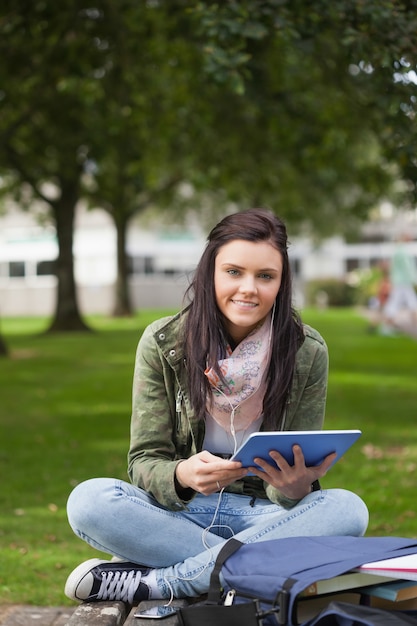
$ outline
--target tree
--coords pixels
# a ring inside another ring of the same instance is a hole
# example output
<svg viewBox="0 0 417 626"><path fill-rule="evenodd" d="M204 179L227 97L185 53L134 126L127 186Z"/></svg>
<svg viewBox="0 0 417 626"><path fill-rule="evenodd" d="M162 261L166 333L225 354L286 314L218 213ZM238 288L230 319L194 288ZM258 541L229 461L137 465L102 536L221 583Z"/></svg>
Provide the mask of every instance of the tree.
<svg viewBox="0 0 417 626"><path fill-rule="evenodd" d="M131 216L172 189L185 167L179 163L190 162L186 140L180 134L191 120L184 114L192 83L181 80L196 64L186 40L184 21L186 3L180 2L142 4L129 0L118 3L97 3L96 7L84 2L73 3L68 0L58 6L51 2L27 4L19 1L3 13L0 47L5 61L0 69L4 93L0 126L0 170L11 172L17 194L24 188L27 206L36 197L44 201L50 208L56 227L59 249L57 265L58 287L56 311L50 330L78 330L86 327L78 308L73 269L72 245L74 214L78 201L84 197L99 201L114 219L118 235L118 298L116 312L130 312L126 283L125 235Z"/></svg>
<svg viewBox="0 0 417 626"><path fill-rule="evenodd" d="M6 343L2 335L0 333L0 357L3 357L8 356L8 348Z"/></svg>
<svg viewBox="0 0 417 626"><path fill-rule="evenodd" d="M85 148L90 131L88 123L95 89L93 70L99 71L102 65L102 57L97 40L97 21L86 5L78 3L78 9L71 9L69 2L57 6L52 3L27 3L18 1L2 12L0 45L3 62L0 71L3 88L0 142L0 169L12 172L14 189L22 202L24 190L27 204L37 198L48 204L55 223L59 247L59 253L56 265L58 284L55 315L49 330L83 330L87 328L79 312L74 279L72 246L75 208L82 194L82 183L85 164Z"/></svg>
<svg viewBox="0 0 417 626"><path fill-rule="evenodd" d="M109 23L108 43L112 48L112 61L101 81L104 97L99 108L94 110L107 134L97 133L91 142L88 156L93 164L88 195L91 204L104 208L112 217L117 233L117 278L114 314L127 315L133 312L127 282L126 236L130 220L153 204L165 205L172 201L176 187L187 175L188 168L184 160L188 117L185 113L193 100L192 77L195 73L186 34L185 25L181 26L183 12L171 4L167 12L155 10L137 10L136 6L125 7L124 11L112 11L112 18Z"/></svg>
<svg viewBox="0 0 417 626"><path fill-rule="evenodd" d="M287 172L289 185L282 195L285 203L293 197L295 212L305 214L307 197L322 208L315 216L324 218L319 224L328 223L329 206L345 207L347 217L356 213L362 218L377 199L391 191L389 183L402 178L406 185L402 199L414 204L416 199L417 162L415 158L417 144L414 120L417 94L416 75L417 46L415 35L417 24L417 2L397 0L370 1L340 0L332 3L322 0L312 4L303 0L232 0L226 3L198 2L193 9L197 27L205 46L205 69L214 80L255 103L252 118L263 120L264 136L278 142L283 150L286 172L279 172L278 177L284 182ZM294 194L297 170L305 191ZM256 130L261 133L261 123Z"/></svg>
<svg viewBox="0 0 417 626"><path fill-rule="evenodd" d="M268 204L293 224L321 231L354 227L380 198L392 194L398 179L405 181L405 193L411 203L416 188L415 113L416 85L409 78L415 66L416 11L413 0L341 0L331 3L326 0L230 0L222 3L155 0L147 3L125 0L116 3L61 0L27 3L20 0L0 10L1 96L0 139L0 171L9 173L17 192L24 191L26 199L41 198L51 209L59 242L57 306L51 330L85 329L78 307L73 272L72 235L75 207L83 197L107 209L117 225L119 267L117 313L130 312L126 282L125 236L131 218L151 203L172 208L174 186L184 179L223 209L232 199L240 205Z"/></svg>

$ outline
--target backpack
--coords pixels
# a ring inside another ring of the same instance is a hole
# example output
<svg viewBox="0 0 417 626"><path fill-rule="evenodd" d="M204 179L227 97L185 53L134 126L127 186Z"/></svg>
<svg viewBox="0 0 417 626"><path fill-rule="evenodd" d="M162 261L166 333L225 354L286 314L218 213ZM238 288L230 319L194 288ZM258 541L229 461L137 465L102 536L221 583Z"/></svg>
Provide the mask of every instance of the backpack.
<svg viewBox="0 0 417 626"><path fill-rule="evenodd" d="M417 540L395 537L318 536L314 537L294 537L244 544L233 538L226 542L218 555L211 577L207 602L180 609L179 621L184 626L240 626L277 625L296 626L296 608L298 595L315 582L340 575L368 562L417 553ZM305 622L303 626L326 626L332 624L347 626L373 623L359 620L357 614L354 620L337 621L329 616L323 616L324 621ZM233 597L233 602L230 607L223 605L223 601ZM347 604L357 611L370 608ZM225 582L222 590L219 579L220 571ZM410 616L411 622L417 626L417 618ZM383 616L392 612L381 611ZM385 622L375 621L378 625Z"/></svg>

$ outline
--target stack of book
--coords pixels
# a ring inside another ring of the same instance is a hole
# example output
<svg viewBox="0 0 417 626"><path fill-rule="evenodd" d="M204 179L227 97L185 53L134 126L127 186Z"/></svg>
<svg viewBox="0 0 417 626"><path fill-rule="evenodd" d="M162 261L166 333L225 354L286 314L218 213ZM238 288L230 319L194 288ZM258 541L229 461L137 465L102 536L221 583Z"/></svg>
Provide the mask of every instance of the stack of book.
<svg viewBox="0 0 417 626"><path fill-rule="evenodd" d="M298 613L302 612L304 619L315 614L319 608L329 601L328 595L338 595L336 599L346 601L359 602L376 606L388 606L392 603L402 602L401 608L417 608L417 554L404 556L365 564L354 570L332 578L318 581L304 590L299 596Z"/></svg>
<svg viewBox="0 0 417 626"><path fill-rule="evenodd" d="M390 583L372 585L363 589L364 594L377 597L396 602L406 600L411 600L417 598L417 554L412 554L399 557L373 562L367 563L358 568L357 573L362 574L391 577L393 579Z"/></svg>

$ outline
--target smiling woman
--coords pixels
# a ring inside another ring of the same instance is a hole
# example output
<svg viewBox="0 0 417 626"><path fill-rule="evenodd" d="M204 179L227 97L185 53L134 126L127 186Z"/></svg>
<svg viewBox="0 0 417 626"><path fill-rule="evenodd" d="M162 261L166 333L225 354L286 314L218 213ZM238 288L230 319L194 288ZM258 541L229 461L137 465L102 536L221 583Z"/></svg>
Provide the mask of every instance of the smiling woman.
<svg viewBox="0 0 417 626"><path fill-rule="evenodd" d="M235 346L262 321L264 321L272 309L280 287L282 271L282 255L270 242L253 242L241 240L234 240L224 245L218 252L215 263L214 284L217 306L224 317L226 329Z"/></svg>
<svg viewBox="0 0 417 626"><path fill-rule="evenodd" d="M208 592L210 576L217 554L232 534L243 543L299 535L363 535L368 525L368 510L358 495L342 489L321 491L318 482L334 461L331 454L318 466L306 466L302 449L295 445L292 466L275 450L268 461L256 459L257 467L246 468L229 458L251 433L261 430L313 430L322 429L327 391L328 355L326 343L318 332L302 322L292 305L292 290L285 224L270 211L258 208L229 215L213 228L187 294L189 304L178 315L158 320L146 328L137 348L133 387L133 404L128 468L131 483L109 478L95 478L76 486L68 501L68 519L75 533L94 547L118 557L118 561L92 559L78 566L69 576L64 592L74 600L121 600L131 603L150 598L198 596Z"/></svg>

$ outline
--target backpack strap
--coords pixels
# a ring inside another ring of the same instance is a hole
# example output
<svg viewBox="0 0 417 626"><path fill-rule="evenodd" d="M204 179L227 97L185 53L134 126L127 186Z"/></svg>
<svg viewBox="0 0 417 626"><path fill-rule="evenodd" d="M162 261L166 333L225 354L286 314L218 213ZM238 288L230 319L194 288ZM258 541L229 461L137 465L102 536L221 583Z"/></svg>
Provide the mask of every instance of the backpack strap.
<svg viewBox="0 0 417 626"><path fill-rule="evenodd" d="M277 618L278 623L280 626L292 623L289 619L288 611L289 613L289 601L291 596L291 592L292 588L297 581L295 578L289 577L284 583L279 591L278 591L274 601L274 606L279 606L279 612Z"/></svg>
<svg viewBox="0 0 417 626"><path fill-rule="evenodd" d="M232 538L225 542L220 551L215 562L210 578L210 585L208 593L207 602L211 604L220 604L221 594L220 575L221 569L226 560L240 548L244 544L236 539Z"/></svg>

